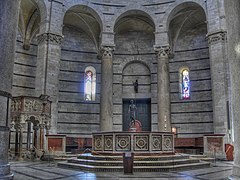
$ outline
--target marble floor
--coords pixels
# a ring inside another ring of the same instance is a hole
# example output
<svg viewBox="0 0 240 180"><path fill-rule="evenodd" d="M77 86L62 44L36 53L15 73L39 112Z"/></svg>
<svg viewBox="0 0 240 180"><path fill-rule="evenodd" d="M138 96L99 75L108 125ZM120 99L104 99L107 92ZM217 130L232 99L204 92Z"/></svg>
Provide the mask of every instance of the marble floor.
<svg viewBox="0 0 240 180"><path fill-rule="evenodd" d="M155 172L141 173L137 172L131 175L125 175L122 173L105 173L107 172L102 173L86 172L69 169L65 169L57 167L56 163L51 163L40 161L31 162L31 161L20 162L10 161L11 166L11 170L14 175L14 180L75 180L168 180L166 179L173 180L228 180L226 179L232 180L236 180L240 179L240 178L229 177L232 172L232 167L233 163L228 161L218 161L212 164L211 168L197 169L199 170L180 171L176 172L176 171L165 173L167 172Z"/></svg>

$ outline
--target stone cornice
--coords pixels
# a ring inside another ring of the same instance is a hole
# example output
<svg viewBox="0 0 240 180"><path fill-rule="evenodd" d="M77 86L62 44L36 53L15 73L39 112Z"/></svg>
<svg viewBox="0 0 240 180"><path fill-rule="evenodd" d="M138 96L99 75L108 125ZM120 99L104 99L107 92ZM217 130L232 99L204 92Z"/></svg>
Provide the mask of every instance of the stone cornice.
<svg viewBox="0 0 240 180"><path fill-rule="evenodd" d="M12 98L12 94L5 91L0 90L0 96L9 97L7 98Z"/></svg>
<svg viewBox="0 0 240 180"><path fill-rule="evenodd" d="M37 40L39 45L40 44L46 42L50 42L54 44L60 45L62 41L63 37L63 36L51 33L42 33L44 34L37 35Z"/></svg>
<svg viewBox="0 0 240 180"><path fill-rule="evenodd" d="M167 57L165 56L170 57L171 55L171 49L169 45L165 45L167 46L154 46L154 51L157 53L158 57Z"/></svg>
<svg viewBox="0 0 240 180"><path fill-rule="evenodd" d="M227 39L227 32L223 30L218 30L220 31L211 32L207 34L207 37L209 45L214 44L220 42L225 42Z"/></svg>

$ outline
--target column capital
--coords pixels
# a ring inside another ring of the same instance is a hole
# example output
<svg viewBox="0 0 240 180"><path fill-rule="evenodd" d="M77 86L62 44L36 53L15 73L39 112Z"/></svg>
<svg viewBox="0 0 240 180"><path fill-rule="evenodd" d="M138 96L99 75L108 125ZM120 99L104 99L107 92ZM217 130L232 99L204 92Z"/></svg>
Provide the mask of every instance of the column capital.
<svg viewBox="0 0 240 180"><path fill-rule="evenodd" d="M101 54L102 58L105 57L112 57L113 51L115 50L115 46L113 45L102 45L101 48Z"/></svg>
<svg viewBox="0 0 240 180"><path fill-rule="evenodd" d="M158 57L167 57L165 56L170 57L171 55L171 49L169 45L165 45L167 46L154 46L154 51L157 53Z"/></svg>
<svg viewBox="0 0 240 180"><path fill-rule="evenodd" d="M57 45L60 45L62 41L63 37L64 36L56 34L50 33L41 33L43 34L38 34L37 37L38 44L40 44L46 42L50 42Z"/></svg>
<svg viewBox="0 0 240 180"><path fill-rule="evenodd" d="M39 124L39 128L42 129L46 128L45 127L45 124Z"/></svg>
<svg viewBox="0 0 240 180"><path fill-rule="evenodd" d="M225 42L227 39L227 32L224 30L217 30L219 31L209 32L206 36L208 40L209 45L214 44L220 42Z"/></svg>
<svg viewBox="0 0 240 180"><path fill-rule="evenodd" d="M23 123L21 123L17 122L17 124L15 121L14 127L16 131L17 132L18 132L22 131L23 127Z"/></svg>

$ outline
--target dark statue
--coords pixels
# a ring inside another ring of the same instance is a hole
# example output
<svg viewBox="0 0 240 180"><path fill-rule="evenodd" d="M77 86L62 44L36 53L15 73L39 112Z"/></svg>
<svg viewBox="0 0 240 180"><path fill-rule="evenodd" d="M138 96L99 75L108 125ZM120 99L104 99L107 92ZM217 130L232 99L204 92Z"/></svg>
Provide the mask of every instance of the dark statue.
<svg viewBox="0 0 240 180"><path fill-rule="evenodd" d="M134 81L136 82L133 82L134 89L135 93L138 93L138 80Z"/></svg>
<svg viewBox="0 0 240 180"><path fill-rule="evenodd" d="M135 124L136 116L136 112L137 108L135 104L134 105L134 100L130 100L130 103L128 112L130 116L130 120L134 122L134 126Z"/></svg>

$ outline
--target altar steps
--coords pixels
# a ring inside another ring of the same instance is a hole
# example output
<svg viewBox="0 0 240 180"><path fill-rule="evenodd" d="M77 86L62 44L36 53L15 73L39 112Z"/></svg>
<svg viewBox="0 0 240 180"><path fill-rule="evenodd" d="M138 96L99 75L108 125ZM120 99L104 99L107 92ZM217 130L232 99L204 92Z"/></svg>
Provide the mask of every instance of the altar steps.
<svg viewBox="0 0 240 180"><path fill-rule="evenodd" d="M170 156L135 156L134 161L133 172L166 172L178 170L185 170L203 168L210 167L210 163L201 161L197 159L192 159L187 155L174 155ZM122 156L106 156L86 155L82 155L75 158L71 158L66 161L57 163L59 167L69 168L88 171L103 172L123 172L123 163Z"/></svg>

